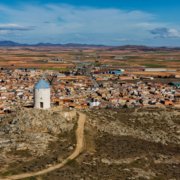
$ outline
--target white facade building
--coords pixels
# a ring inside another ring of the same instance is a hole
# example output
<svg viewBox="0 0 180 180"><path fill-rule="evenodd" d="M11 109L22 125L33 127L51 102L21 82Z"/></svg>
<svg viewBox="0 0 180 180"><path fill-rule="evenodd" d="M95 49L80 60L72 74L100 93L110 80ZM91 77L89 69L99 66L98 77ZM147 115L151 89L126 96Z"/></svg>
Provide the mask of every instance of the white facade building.
<svg viewBox="0 0 180 180"><path fill-rule="evenodd" d="M94 100L94 102L90 102L90 107L98 107L100 104L100 102L98 101L95 102Z"/></svg>
<svg viewBox="0 0 180 180"><path fill-rule="evenodd" d="M35 85L34 92L34 107L38 109L49 109L51 104L50 97L50 87L49 83L42 79Z"/></svg>
<svg viewBox="0 0 180 180"><path fill-rule="evenodd" d="M175 72L178 70L174 69L160 68L145 68L145 70L143 71L148 72Z"/></svg>

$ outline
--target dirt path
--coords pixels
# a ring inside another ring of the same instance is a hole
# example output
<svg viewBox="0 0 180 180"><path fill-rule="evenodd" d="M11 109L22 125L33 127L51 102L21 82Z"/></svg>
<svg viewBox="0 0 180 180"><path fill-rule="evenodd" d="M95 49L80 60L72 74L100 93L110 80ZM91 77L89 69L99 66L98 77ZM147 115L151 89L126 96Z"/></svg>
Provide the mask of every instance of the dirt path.
<svg viewBox="0 0 180 180"><path fill-rule="evenodd" d="M58 164L43 170L36 172L27 173L16 175L9 176L4 178L0 178L0 180L16 180L30 177L35 176L37 176L45 174L55 170L61 168L67 164L70 161L74 159L83 151L84 143L84 127L86 119L86 115L82 113L78 113L79 115L78 123L76 133L76 138L77 142L76 143L76 147L73 153L63 161L62 162Z"/></svg>

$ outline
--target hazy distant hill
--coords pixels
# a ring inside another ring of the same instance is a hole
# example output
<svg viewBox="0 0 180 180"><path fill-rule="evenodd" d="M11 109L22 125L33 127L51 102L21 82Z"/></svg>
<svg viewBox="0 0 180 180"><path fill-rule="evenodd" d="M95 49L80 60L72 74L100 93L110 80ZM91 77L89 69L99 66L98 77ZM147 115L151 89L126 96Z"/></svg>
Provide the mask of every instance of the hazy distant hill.
<svg viewBox="0 0 180 180"><path fill-rule="evenodd" d="M46 46L48 47L53 46L68 47L111 47L109 46L99 45L83 44L74 43L62 44L45 43L29 44L23 44L11 41L0 41L0 46L3 47L7 47L22 46L35 46L40 47L38 46L46 47Z"/></svg>
<svg viewBox="0 0 180 180"><path fill-rule="evenodd" d="M23 46L23 44L18 43L11 41L0 41L0 46Z"/></svg>
<svg viewBox="0 0 180 180"><path fill-rule="evenodd" d="M143 51L169 51L180 50L180 47L150 47L146 46L132 45L125 45L123 46L118 46L110 48L108 49L111 50L125 50L138 51L136 50Z"/></svg>
<svg viewBox="0 0 180 180"><path fill-rule="evenodd" d="M98 45L86 44L71 43L65 44L60 44L46 43L28 44L23 44L11 41L0 41L0 47L13 47L18 46L22 47L25 46L30 47L28 46L35 47L56 47L54 46L59 47L76 48L107 48L109 50L131 50L138 51L136 50L145 51L161 51L166 50L164 51L173 50L180 50L180 47L151 47L145 46L133 45L115 46Z"/></svg>

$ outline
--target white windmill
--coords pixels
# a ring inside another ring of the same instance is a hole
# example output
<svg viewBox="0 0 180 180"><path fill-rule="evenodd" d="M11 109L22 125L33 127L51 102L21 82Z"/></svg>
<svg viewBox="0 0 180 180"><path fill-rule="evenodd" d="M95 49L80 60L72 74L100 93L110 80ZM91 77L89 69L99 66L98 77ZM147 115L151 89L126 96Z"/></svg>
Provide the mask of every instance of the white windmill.
<svg viewBox="0 0 180 180"><path fill-rule="evenodd" d="M42 79L40 79L36 84L34 88L34 107L38 109L49 109L51 107L50 92L50 85L46 80Z"/></svg>

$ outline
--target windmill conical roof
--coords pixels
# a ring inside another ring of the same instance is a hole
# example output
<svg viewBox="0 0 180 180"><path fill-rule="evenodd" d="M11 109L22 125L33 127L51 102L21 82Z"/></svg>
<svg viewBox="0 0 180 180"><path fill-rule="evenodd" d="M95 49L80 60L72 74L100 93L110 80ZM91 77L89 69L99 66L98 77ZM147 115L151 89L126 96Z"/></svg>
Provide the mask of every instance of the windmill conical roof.
<svg viewBox="0 0 180 180"><path fill-rule="evenodd" d="M50 87L49 83L43 79L41 79L36 83L35 88L36 89L49 89Z"/></svg>

